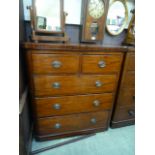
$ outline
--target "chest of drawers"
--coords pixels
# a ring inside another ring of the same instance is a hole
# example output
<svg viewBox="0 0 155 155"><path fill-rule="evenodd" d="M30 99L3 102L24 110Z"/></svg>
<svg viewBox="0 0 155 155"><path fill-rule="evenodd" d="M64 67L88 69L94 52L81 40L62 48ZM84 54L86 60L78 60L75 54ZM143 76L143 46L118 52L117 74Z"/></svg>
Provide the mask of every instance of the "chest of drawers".
<svg viewBox="0 0 155 155"><path fill-rule="evenodd" d="M106 130L109 124L118 82L122 65L124 54L127 50L126 47L102 47L91 45L73 45L61 44L63 45L38 43L25 43L23 45L27 58L30 91L32 99L32 105L35 129L35 137L40 140L70 136Z"/></svg>
<svg viewBox="0 0 155 155"><path fill-rule="evenodd" d="M117 96L114 110L111 122L111 126L114 128L116 127L120 127L134 124L135 118L135 52L133 46L132 48L128 48L128 51L125 56L125 61L122 69L123 69L122 75L120 81L120 86L118 90L118 96Z"/></svg>

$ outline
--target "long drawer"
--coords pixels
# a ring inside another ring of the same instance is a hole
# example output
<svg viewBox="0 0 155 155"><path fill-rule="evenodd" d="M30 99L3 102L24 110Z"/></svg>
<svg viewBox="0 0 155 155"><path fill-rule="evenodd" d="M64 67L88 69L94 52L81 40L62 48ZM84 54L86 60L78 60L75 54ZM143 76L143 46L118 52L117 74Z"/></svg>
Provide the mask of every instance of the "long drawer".
<svg viewBox="0 0 155 155"><path fill-rule="evenodd" d="M37 74L41 74L58 73L75 73L79 71L79 57L78 55L74 55L56 54L32 54L33 70L34 73Z"/></svg>
<svg viewBox="0 0 155 155"><path fill-rule="evenodd" d="M95 94L85 95L67 96L56 97L42 98L38 98L34 100L35 108L37 117L42 117L60 115L69 114L85 112L88 112L102 110L110 110L112 106L113 100L113 94L111 93L105 93L103 94Z"/></svg>
<svg viewBox="0 0 155 155"><path fill-rule="evenodd" d="M84 55L82 58L82 72L85 73L112 73L119 72L121 63L122 63L122 60L123 56L118 54L106 54L102 55Z"/></svg>
<svg viewBox="0 0 155 155"><path fill-rule="evenodd" d="M74 76L75 75L61 76L54 76L40 75L36 75L38 76L34 76L34 83L35 95L38 96L45 96L60 95L78 94L96 93L113 92L115 88L117 81L117 75L91 75L93 76L88 75Z"/></svg>
<svg viewBox="0 0 155 155"><path fill-rule="evenodd" d="M105 127L107 124L109 113L108 111L102 111L98 112L86 113L70 115L60 116L53 117L41 118L37 120L37 124L38 130L37 128L38 134L42 135L46 134L50 134L55 133L53 134L59 133L63 133L73 131L85 130L90 129L102 127Z"/></svg>

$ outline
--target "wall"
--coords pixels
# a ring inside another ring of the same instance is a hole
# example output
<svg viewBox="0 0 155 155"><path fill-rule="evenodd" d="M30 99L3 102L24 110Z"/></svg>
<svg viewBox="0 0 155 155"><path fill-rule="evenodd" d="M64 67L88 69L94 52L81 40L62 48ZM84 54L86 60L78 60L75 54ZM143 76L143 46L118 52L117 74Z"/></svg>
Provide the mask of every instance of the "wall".
<svg viewBox="0 0 155 155"><path fill-rule="evenodd" d="M81 6L82 0L64 0L64 11L68 13L68 16L66 18L66 24L76 24L80 25L81 10ZM30 20L30 17L29 10L26 9L26 7L31 5L32 4L32 0L23 0L24 4L24 19L26 20ZM129 17L128 22L126 26L127 29L128 25L128 24L132 16L132 13L131 15L130 10L134 8L134 1L136 0L127 0L128 12Z"/></svg>

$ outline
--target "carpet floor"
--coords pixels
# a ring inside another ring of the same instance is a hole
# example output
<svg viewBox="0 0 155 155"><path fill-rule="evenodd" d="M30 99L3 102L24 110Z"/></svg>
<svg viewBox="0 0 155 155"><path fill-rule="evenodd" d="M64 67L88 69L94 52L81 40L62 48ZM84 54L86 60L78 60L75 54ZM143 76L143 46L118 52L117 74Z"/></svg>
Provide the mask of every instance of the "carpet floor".
<svg viewBox="0 0 155 155"><path fill-rule="evenodd" d="M109 127L108 131L98 133L94 136L79 141L55 148L51 150L46 151L38 154L39 155L134 155L135 149L135 130L134 125L131 126L114 129L110 129ZM66 138L55 140L40 142L39 142L34 139L33 138L32 146L32 150L35 150L65 141L71 139L75 137L70 137L72 138Z"/></svg>

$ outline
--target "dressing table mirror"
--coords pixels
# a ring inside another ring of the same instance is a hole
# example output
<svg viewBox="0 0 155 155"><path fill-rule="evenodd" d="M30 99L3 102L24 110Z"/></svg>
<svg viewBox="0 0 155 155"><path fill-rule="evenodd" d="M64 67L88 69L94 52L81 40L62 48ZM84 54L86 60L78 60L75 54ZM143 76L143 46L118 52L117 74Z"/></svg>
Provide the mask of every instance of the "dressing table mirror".
<svg viewBox="0 0 155 155"><path fill-rule="evenodd" d="M128 12L126 2L125 0L113 0L110 5L107 17L106 28L109 33L109 34L114 35L119 35L124 29L128 19Z"/></svg>
<svg viewBox="0 0 155 155"><path fill-rule="evenodd" d="M62 0L33 0L32 3L32 7L29 7L31 16L31 20L32 36L32 40L37 42L38 41L62 41L67 42L69 39L65 32L65 17L67 14L63 11L64 9L64 1Z"/></svg>

